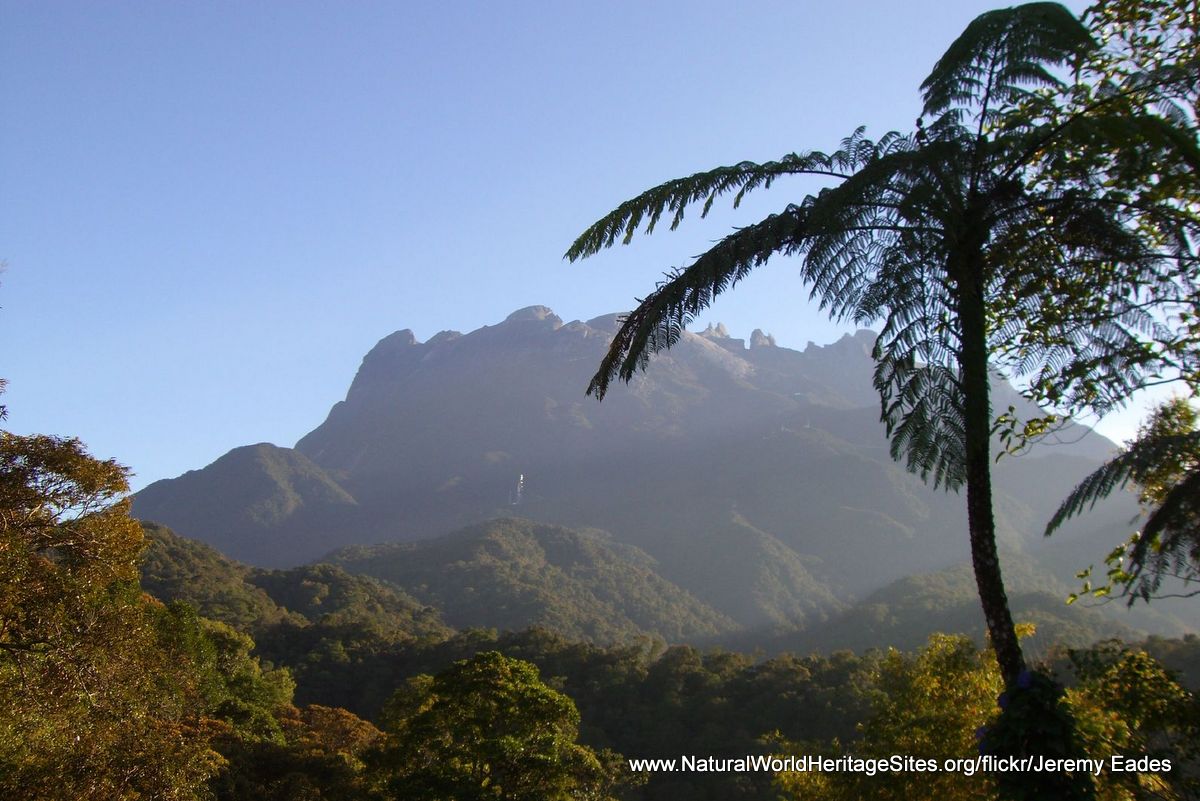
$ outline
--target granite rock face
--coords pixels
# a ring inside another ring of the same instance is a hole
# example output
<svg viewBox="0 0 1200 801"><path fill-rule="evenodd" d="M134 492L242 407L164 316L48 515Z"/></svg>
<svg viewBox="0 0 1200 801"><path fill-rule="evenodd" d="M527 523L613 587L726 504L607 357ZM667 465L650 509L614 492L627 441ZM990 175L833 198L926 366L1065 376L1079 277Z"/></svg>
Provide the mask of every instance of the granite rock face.
<svg viewBox="0 0 1200 801"><path fill-rule="evenodd" d="M259 566L287 566L313 560L341 546L431 538L499 516L517 516L547 524L599 530L655 559L655 571L743 626L767 625L817 613L811 598L858 598L904 576L953 564L968 554L963 498L931 489L890 458L871 381L873 333L864 331L800 351L780 347L761 330L744 342L719 326L685 335L628 385L614 385L602 404L583 394L617 326L617 315L565 323L545 306L532 306L470 333L442 332L422 343L407 329L386 336L367 354L347 394L320 425L289 449L263 444L235 450L203 469L151 485L135 497L134 512ZM1021 459L1002 459L995 469L999 535L1005 547L1029 553L1043 547L1041 525L1077 480L1096 467L1112 445L1095 434ZM1124 498L1055 539L1055 544L1092 541L1076 567L1093 562L1120 538L1095 529L1123 524L1134 512ZM997 384L996 408L1022 402L1008 386Z"/></svg>

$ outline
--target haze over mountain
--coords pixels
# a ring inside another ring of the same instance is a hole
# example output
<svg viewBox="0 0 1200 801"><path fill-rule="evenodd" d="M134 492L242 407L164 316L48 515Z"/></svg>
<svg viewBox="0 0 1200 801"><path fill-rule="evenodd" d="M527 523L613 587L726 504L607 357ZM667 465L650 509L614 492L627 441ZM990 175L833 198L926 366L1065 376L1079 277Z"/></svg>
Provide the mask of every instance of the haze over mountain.
<svg viewBox="0 0 1200 801"><path fill-rule="evenodd" d="M745 343L717 327L683 335L677 346L653 359L649 369L599 403L583 394L616 326L616 315L565 324L547 308L533 305L472 333L442 332L422 344L407 330L390 334L366 355L345 400L291 449L263 443L235 449L205 468L152 484L134 497L134 513L205 541L235 558L264 566L294 566L346 545L426 540L502 515L609 534L611 547L634 546L657 575L703 602L717 617L747 629L815 623L848 602L913 574L949 567L968 556L963 498L931 489L890 458L871 381L873 333L864 331L800 351L780 347L759 330ZM1046 544L1040 533L1045 520L1071 487L1113 449L1112 443L1074 424L1059 434L1062 443L999 461L995 470L998 535L1005 548L1018 553L1045 553L1067 583L1076 569L1100 561L1136 510L1130 497L1117 497ZM997 382L993 405L1032 412L1009 386ZM372 551L400 563L436 546Z"/></svg>
<svg viewBox="0 0 1200 801"><path fill-rule="evenodd" d="M438 538L411 543L373 546L352 546L334 553L331 561L342 568L388 581L441 612L448 623L458 628L484 627L515 631L539 624L569 638L611 643L649 634L672 642L697 641L735 630L737 624L655 573L655 561L637 548L616 544L604 535L533 523L527 520L505 519L477 525ZM814 606L833 602L818 595L813 600Z"/></svg>

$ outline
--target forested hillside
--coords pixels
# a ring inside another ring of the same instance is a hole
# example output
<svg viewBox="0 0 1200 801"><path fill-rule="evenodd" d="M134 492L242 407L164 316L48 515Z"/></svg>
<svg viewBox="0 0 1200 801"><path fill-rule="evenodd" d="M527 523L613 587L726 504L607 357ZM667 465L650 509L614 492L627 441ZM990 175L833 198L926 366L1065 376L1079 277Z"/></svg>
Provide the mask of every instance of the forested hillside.
<svg viewBox="0 0 1200 801"><path fill-rule="evenodd" d="M443 537L415 543L341 549L328 559L350 571L385 579L439 610L451 626L517 630L538 624L569 638L613 642L650 634L670 642L703 640L733 630L737 624L655 573L655 561L639 549L614 543L610 537L513 519L483 523ZM833 605L833 598L816 596L811 603Z"/></svg>
<svg viewBox="0 0 1200 801"><path fill-rule="evenodd" d="M666 643L646 635L619 646L574 641L540 627L514 632L448 629L435 611L385 583L325 564L275 571L247 567L158 526L137 526L118 497L125 482L120 467L91 460L73 440L2 437L6 504L33 503L23 514L0 517L9 590L0 600L5 661L0 663L0 783L12 798L97 799L131 797L381 800L433 779L411 755L433 748L455 760L488 752L494 727L505 727L532 748L545 747L536 732L552 728L560 755L525 776L631 801L689 798L771 800L793 779L764 772L637 774L622 757L672 759L683 753L722 759L839 747L896 748L882 722L931 702L941 748L994 716L994 667L965 640L936 636L917 654L874 651L768 658ZM1111 703L1158 704L1169 698L1180 713L1195 701L1146 657L1108 647L1073 656L1051 651L1052 662L1079 686L1071 697L1082 713L1102 715ZM561 568L572 549L597 544L594 537L514 521L458 535L469 548L521 544ZM1194 743L1193 724L1173 713L1137 719L1122 742ZM1200 649L1194 638L1148 641L1145 646L1192 681ZM932 677L942 686L955 670L974 700L959 714L916 688ZM463 708L511 710L468 730L453 722ZM79 502L97 510L81 518L59 517ZM1131 665L1150 683L1122 684ZM1095 748L1113 748L1115 734L1103 733ZM80 750L67 732L88 736L86 753ZM64 488L62 497L34 487Z"/></svg>
<svg viewBox="0 0 1200 801"><path fill-rule="evenodd" d="M906 580L814 630L771 642L770 648L791 651L770 658L688 645L671 646L646 636L619 646L582 642L542 627L519 631L424 629L422 636L386 636L386 624L368 630L332 629L305 623L290 607L282 613L288 624L248 621L245 631L259 631L257 653L289 668L297 679L296 701L342 707L376 722L386 718L386 700L415 676L438 674L460 661L493 651L537 665L543 679L572 699L580 711L580 740L595 749L612 749L627 756L674 758L684 752L729 759L777 753L784 743L804 743L806 752L834 739L855 748L864 734L859 727L891 703L915 704L894 681L922 681L920 671L962 670L964 686L989 675L986 661L964 640L958 645L934 636L932 650L918 656L940 625L953 632L961 624L982 632L968 578L959 570ZM658 773L623 791L626 800L657 801L680 797L774 801L779 791L772 773L698 775ZM1081 613L1045 596L1031 605L1017 602L1018 615L1039 622L1037 634L1026 640L1067 679L1076 674L1057 636L1086 645L1114 634L1095 612ZM144 569L149 577L156 547L194 554L192 563L213 565L213 575L249 574L249 581L286 589L270 596L278 601L298 595L299 607L314 595L312 579L291 582L292 577L319 575L331 566L282 571L262 571L228 562L207 547L152 528L154 538ZM541 543L588 543L590 537L521 520L470 529L431 544L458 554L521 542L537 553ZM1191 635L1183 639L1150 638L1143 645L1194 689L1200 679L1200 640ZM384 547L379 571L398 570L404 553L414 552L413 574L428 576L434 561L416 545ZM333 606L350 619L376 619L380 606L371 592ZM200 567L190 575L158 583L197 598L211 582ZM1036 586L1035 574L1016 570L1014 586ZM902 643L908 656L875 648L884 641ZM459 566L467 576L484 575L477 559ZM823 641L833 648L822 655L804 650ZM1099 649L1100 659L1114 659L1112 650ZM348 600L349 592L330 592Z"/></svg>
<svg viewBox="0 0 1200 801"><path fill-rule="evenodd" d="M206 617L257 633L279 625L366 628L395 639L427 637L446 633L447 629L433 610L394 588L365 576L352 575L331 564L323 564L284 570L262 570L233 561L203 543L183 538L163 526L143 522L147 544L142 563L142 585L158 598L188 602Z"/></svg>

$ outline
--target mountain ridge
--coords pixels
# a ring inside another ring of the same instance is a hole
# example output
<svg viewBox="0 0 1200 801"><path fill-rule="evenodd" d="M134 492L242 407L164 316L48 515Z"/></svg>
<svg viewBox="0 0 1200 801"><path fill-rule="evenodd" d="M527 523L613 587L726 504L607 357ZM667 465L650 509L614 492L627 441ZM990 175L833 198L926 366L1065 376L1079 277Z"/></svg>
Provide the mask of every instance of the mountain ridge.
<svg viewBox="0 0 1200 801"><path fill-rule="evenodd" d="M348 545L426 540L498 517L518 515L544 525L605 532L612 542L637 548L655 560L658 574L742 627L806 624L830 611L828 599L848 604L908 575L948 568L967 556L963 500L929 488L890 458L871 381L873 333L864 330L800 351L779 346L759 330L747 341L731 337L721 325L683 334L675 347L654 357L648 369L598 403L582 393L616 328L616 314L565 323L545 306L530 306L472 332L442 331L423 343L407 328L384 337L366 355L344 399L333 406L325 420L290 449L263 444L235 450L205 468L149 486L134 498L134 513L206 540L235 558L275 567L299 564ZM1038 449L1029 456L1003 459L995 466L998 538L1010 550L1031 555L1046 548L1039 527L1077 480L1096 466L1113 444L1071 423L1072 444ZM1096 563L1111 547L1110 532L1137 511L1132 499L1117 496L1055 538L1058 568ZM1010 386L996 383L996 407L1035 413Z"/></svg>

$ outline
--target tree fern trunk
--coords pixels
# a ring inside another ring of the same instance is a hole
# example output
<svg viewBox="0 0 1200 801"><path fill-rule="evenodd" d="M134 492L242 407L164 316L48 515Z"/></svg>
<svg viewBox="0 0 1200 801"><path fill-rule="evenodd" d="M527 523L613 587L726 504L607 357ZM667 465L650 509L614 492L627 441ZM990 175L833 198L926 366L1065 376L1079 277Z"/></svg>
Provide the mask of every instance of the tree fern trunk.
<svg viewBox="0 0 1200 801"><path fill-rule="evenodd" d="M1011 685L1024 668L1024 662L1009 608L997 553L992 498L990 437L991 427L990 388L988 369L986 326L982 288L976 274L968 278L960 288L959 312L963 336L959 359L964 405L964 439L969 533L973 566L979 595L991 640L1005 684Z"/></svg>

